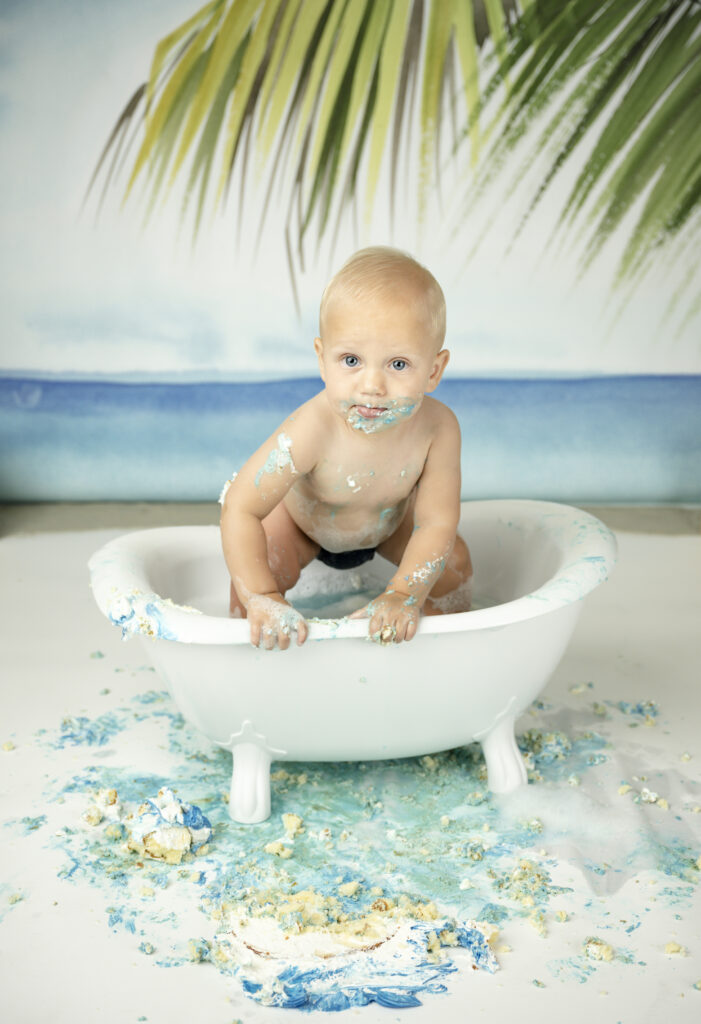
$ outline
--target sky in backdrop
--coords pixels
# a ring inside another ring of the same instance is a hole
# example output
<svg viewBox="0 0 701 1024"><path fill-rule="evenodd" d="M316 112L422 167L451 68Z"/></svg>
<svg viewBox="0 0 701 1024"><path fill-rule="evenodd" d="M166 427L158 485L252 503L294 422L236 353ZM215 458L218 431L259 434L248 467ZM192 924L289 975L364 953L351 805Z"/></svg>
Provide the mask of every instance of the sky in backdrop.
<svg viewBox="0 0 701 1024"><path fill-rule="evenodd" d="M191 377L208 379L316 375L312 346L320 294L329 275L357 246L388 242L410 250L433 270L447 293L452 376L701 373L701 315L688 321L681 330L660 323L663 310L685 268L665 265L617 319L607 288L615 267L616 241L587 277L577 282L575 257L565 249L542 251L570 177L564 177L509 253L504 254L523 207L524 197L487 197L471 220L460 219L465 180L446 169L442 198L433 195L423 229L418 229L412 187L400 196L398 223L389 228L386 180L381 180L372 223L355 228L349 213L334 251L309 245L305 271L297 276L301 316L296 313L282 233L283 207L273 205L258 252L254 254L263 187L249 189L243 226L237 224L235 204L206 220L196 247L179 227L177 194L144 228L139 200L120 207L125 174L109 192L98 218L96 194L83 206L88 183L113 124L133 90L145 79L156 42L196 10L197 0L73 0L4 1L0 7L0 252L1 372L99 376ZM500 212L476 255L465 261L479 228L497 208Z"/></svg>

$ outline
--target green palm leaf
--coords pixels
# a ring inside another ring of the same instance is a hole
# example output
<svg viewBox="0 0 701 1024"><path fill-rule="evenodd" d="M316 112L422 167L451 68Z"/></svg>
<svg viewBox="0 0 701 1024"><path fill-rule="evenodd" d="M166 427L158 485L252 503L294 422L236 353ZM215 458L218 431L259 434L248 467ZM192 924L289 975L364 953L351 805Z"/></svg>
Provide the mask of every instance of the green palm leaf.
<svg viewBox="0 0 701 1024"><path fill-rule="evenodd" d="M466 215L504 173L511 178L500 186L500 195L519 189L523 171L542 151L551 154L549 166L529 201L522 227L573 157L589 150L560 215L557 237L581 248L581 266L585 270L617 231L629 231L618 274L619 283L633 280L644 271L661 245L685 246L698 225L701 155L701 5L693 0L522 0L516 19L513 0L211 0L156 46L148 80L133 94L108 139L89 188L104 173L106 190L129 151L129 126L140 141L126 184L125 200L141 180L147 200L147 215L183 181L182 217L195 201L193 229L196 237L208 198L215 210L223 203L235 171L239 176L238 212L241 223L250 153L258 154L258 179L268 178L259 231L276 189L286 196L285 244L303 266L305 235L316 221L319 240L328 232L335 206L335 235L348 204L362 194L367 218L371 214L384 161L389 159L392 210L401 164L419 163L419 216L440 173L442 128L453 124L453 158L462 162L465 151L476 170L465 206ZM419 139L412 141L413 110L418 110ZM514 153L526 141L524 163L514 161ZM461 110L465 129L456 131Z"/></svg>
<svg viewBox="0 0 701 1024"><path fill-rule="evenodd" d="M505 12L513 9L514 0L385 0L212 0L156 45L148 80L125 109L103 153L96 175L109 155L120 151L128 123L142 119L140 144L127 181L125 200L142 179L148 194L148 212L182 180L186 184L181 206L185 216L196 194L194 230L196 236L208 197L215 208L222 202L234 171L238 166L243 189L249 152L255 148L262 168L268 171L268 197L276 185L288 184L288 231L294 231L299 260L303 261L303 237L316 216L321 234L325 233L335 201L338 213L363 189L367 217L371 212L384 159L389 155L394 192L402 147L407 150L410 141L412 97L419 90L421 134L419 141L421 207L436 174L443 102L456 56L463 78L456 88L471 122L472 158L476 157L480 137L477 120L479 47L491 35L498 53L504 50L507 20ZM107 176L109 183L115 172L114 162Z"/></svg>
<svg viewBox="0 0 701 1024"><path fill-rule="evenodd" d="M402 57L405 49L405 39L410 25L411 3L407 0L397 0L392 7L382 40L377 66L378 74L372 113L372 128L369 146L369 157L365 185L365 218L370 219L382 162L385 151L391 117L396 104Z"/></svg>
<svg viewBox="0 0 701 1024"><path fill-rule="evenodd" d="M345 6L337 25L330 19L327 25L327 38L335 32L336 38L328 55L325 86L314 123L310 130L310 154L308 171L310 178L314 180L320 167L322 153L331 125L333 116L337 116L340 90L347 78L350 61L357 47L359 32L366 17L367 4L362 0L358 0ZM305 105L300 114L300 132L305 132L304 126L308 120L309 105ZM312 76L307 92L307 97L311 97L312 90L318 81L318 76L312 67ZM339 161L345 135L345 129L339 147ZM347 114L346 123L351 121Z"/></svg>
<svg viewBox="0 0 701 1024"><path fill-rule="evenodd" d="M516 191L524 168L542 151L554 153L550 166L531 198L517 235L569 160L596 137L562 209L556 235L580 245L582 272L590 266L616 231L629 230L615 283L639 281L663 245L681 243L687 232L698 233L699 170L701 166L701 6L688 0L576 0L564 6L551 0L535 0L524 13L484 91L483 104L499 90L507 73L513 72L508 93L487 130L493 140L465 203L466 216L507 167L513 175L506 194ZM515 149L540 116L534 143L523 160L513 161ZM633 215L632 227L623 227Z"/></svg>
<svg viewBox="0 0 701 1024"><path fill-rule="evenodd" d="M159 42L155 50L146 91L146 111L150 109L155 88L167 59L178 45L206 22L210 15L217 13L223 5L224 0L212 0L175 30Z"/></svg>
<svg viewBox="0 0 701 1024"><path fill-rule="evenodd" d="M324 14L328 5L327 0L302 0L301 4L288 3L285 15L285 23L281 30L278 43L272 57L270 73L263 81L261 87L261 130L259 134L262 155L266 156L279 129L286 109L292 96L298 103L299 91L298 87L302 78L302 68L308 69L310 55L315 49L324 21ZM287 33L287 38L283 34L283 27Z"/></svg>

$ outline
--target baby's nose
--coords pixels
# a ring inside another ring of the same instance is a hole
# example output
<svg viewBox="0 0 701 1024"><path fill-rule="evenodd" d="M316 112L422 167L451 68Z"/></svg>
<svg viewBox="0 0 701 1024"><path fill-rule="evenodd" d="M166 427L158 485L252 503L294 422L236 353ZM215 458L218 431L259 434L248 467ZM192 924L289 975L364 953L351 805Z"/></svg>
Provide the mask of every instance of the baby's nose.
<svg viewBox="0 0 701 1024"><path fill-rule="evenodd" d="M381 369L366 366L363 377L363 392L370 394L383 394L385 387L384 374Z"/></svg>

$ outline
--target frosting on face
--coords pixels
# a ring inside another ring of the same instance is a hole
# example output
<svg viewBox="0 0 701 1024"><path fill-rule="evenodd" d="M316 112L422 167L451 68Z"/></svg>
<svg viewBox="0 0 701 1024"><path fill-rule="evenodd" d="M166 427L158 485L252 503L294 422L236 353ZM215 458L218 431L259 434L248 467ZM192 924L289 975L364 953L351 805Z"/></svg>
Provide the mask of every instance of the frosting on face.
<svg viewBox="0 0 701 1024"><path fill-rule="evenodd" d="M373 434L390 428L408 418L416 412L421 404L423 396L419 395L411 397L402 397L395 399L385 399L373 406L356 403L347 400L340 403L339 408L348 423L353 429L366 434Z"/></svg>

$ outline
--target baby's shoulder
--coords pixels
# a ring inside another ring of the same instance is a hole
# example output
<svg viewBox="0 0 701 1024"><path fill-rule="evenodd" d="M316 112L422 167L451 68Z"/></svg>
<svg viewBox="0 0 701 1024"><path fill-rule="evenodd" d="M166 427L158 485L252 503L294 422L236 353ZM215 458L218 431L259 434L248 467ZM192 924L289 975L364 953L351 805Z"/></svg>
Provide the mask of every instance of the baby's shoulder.
<svg viewBox="0 0 701 1024"><path fill-rule="evenodd" d="M285 426L293 432L301 435L308 434L312 436L318 434L319 428L325 425L330 418L329 404L324 399L323 392L317 394L297 408L294 412L290 414L285 422Z"/></svg>
<svg viewBox="0 0 701 1024"><path fill-rule="evenodd" d="M454 412L442 402L430 396L425 396L422 405L426 427L433 435L443 433L457 434L458 438L460 432L458 420Z"/></svg>
<svg viewBox="0 0 701 1024"><path fill-rule="evenodd" d="M281 425L279 430L288 437L291 447L296 453L296 461L304 465L306 471L313 466L319 455L323 444L323 440L327 435L327 403L319 400L321 396L317 395L300 405Z"/></svg>

